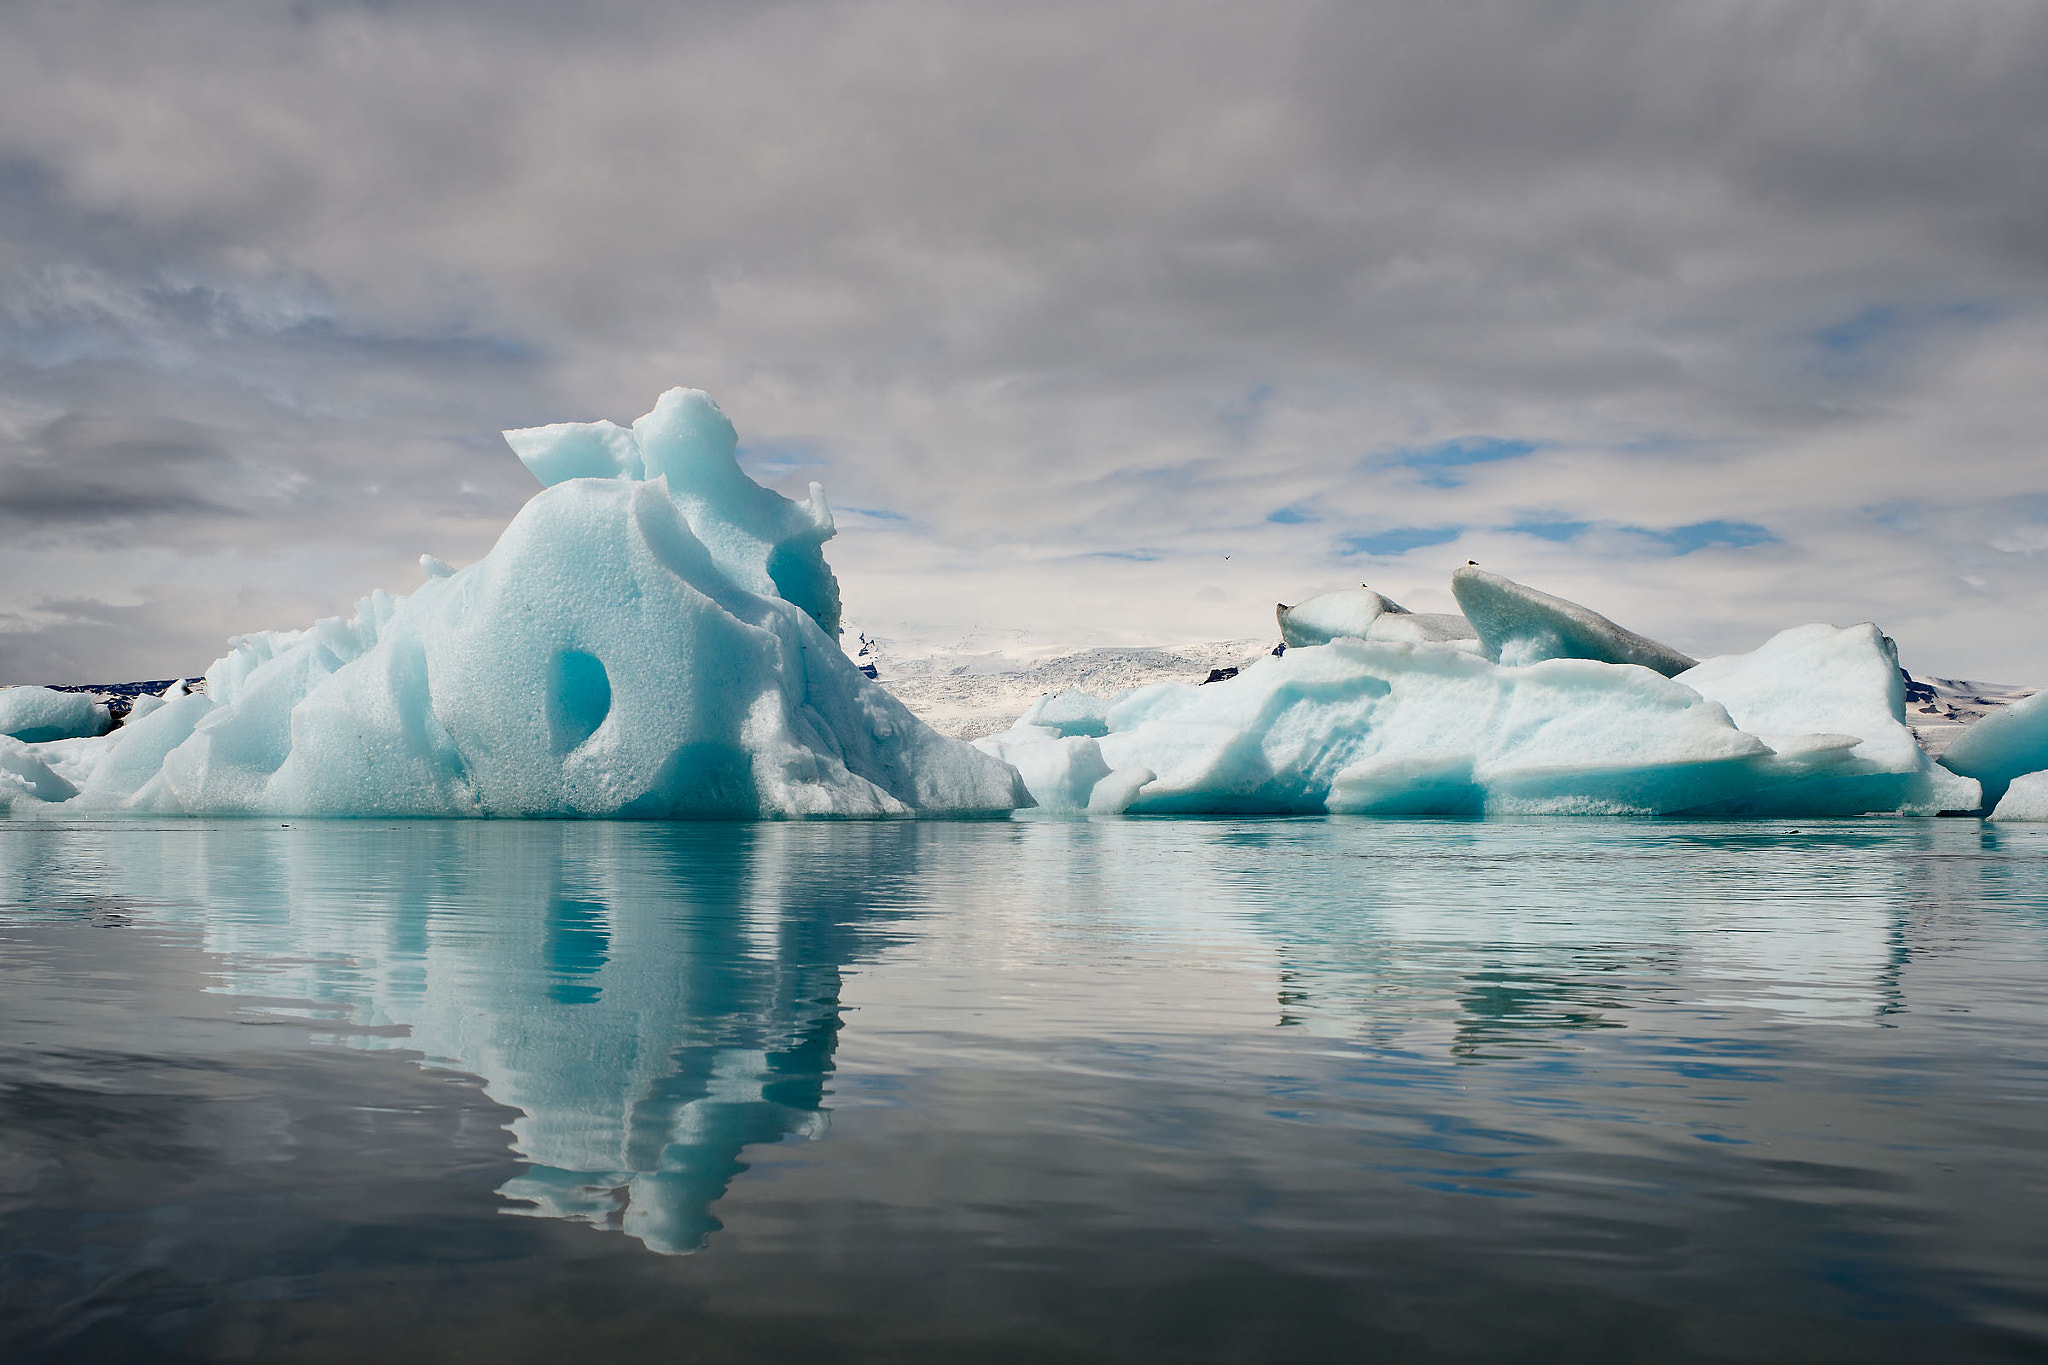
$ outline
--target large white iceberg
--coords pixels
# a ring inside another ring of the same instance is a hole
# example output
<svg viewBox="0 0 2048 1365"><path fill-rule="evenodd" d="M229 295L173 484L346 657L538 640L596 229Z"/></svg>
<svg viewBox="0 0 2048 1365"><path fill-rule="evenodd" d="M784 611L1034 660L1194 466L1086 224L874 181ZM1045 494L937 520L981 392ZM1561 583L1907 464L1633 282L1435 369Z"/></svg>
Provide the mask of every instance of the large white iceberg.
<svg viewBox="0 0 2048 1365"><path fill-rule="evenodd" d="M1210 685L1160 684L1106 700L1069 693L1043 700L1008 732L976 742L1018 768L1039 804L1047 809L1163 813L1283 811L1401 815L1762 813L1845 814L1974 806L1976 786L1932 768L1901 721L1900 702L1885 691L1884 668L1898 675L1889 642L1872 627L1790 631L1758 650L1671 681L1646 667L1575 658L1502 666L1448 646L1339 639L1257 662L1232 679ZM1739 706L1769 733L1753 733L1730 714ZM1792 698L1774 710L1758 699L1773 693ZM1838 705L1825 700L1837 687L1850 694Z"/></svg>
<svg viewBox="0 0 2048 1365"><path fill-rule="evenodd" d="M2048 692L2042 692L1997 709L1963 732L1944 752L1940 763L1948 770L1980 781L1986 805L1999 805L2011 784L2024 775L2048 769Z"/></svg>
<svg viewBox="0 0 2048 1365"><path fill-rule="evenodd" d="M0 687L0 734L28 744L72 738L96 736L106 732L111 722L109 708L97 702L90 694L30 686Z"/></svg>
<svg viewBox="0 0 2048 1365"><path fill-rule="evenodd" d="M758 817L999 813L1030 801L1011 770L967 745L935 733L856 669L837 646L838 588L819 548L833 527L820 490L800 505L755 484L735 464L733 428L703 393L672 389L631 430L600 422L507 433L509 443L546 486L521 509L488 556L462 570L436 573L410 597L376 592L349 619L329 618L305 630L247 635L207 671L204 691L172 698L107 738L73 800L86 807L170 813L487 816ZM15 774L13 788L42 785L32 774Z"/></svg>

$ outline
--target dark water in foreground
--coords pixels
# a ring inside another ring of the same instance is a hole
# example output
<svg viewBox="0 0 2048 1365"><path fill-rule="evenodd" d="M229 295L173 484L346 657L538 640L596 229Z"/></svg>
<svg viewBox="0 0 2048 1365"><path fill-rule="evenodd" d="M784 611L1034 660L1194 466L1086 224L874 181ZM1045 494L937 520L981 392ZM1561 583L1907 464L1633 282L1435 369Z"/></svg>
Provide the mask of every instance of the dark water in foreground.
<svg viewBox="0 0 2048 1365"><path fill-rule="evenodd" d="M1596 821L1429 823L1278 820L752 825L0 821L0 1356L8 1360L1302 1361L1447 1359L1956 1361L2048 1358L2048 834L1956 820L1779 825Z"/></svg>

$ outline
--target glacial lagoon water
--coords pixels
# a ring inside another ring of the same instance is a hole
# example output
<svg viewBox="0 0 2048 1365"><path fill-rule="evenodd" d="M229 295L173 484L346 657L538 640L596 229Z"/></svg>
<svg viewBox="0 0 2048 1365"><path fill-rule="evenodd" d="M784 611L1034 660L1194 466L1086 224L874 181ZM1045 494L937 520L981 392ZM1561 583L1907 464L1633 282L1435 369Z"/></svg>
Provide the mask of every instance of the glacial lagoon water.
<svg viewBox="0 0 2048 1365"><path fill-rule="evenodd" d="M0 819L0 1357L10 1360L1319 1361L1341 1360L1962 1361L2048 1358L2048 832L1960 820L1387 822L1344 818L731 824L60 820Z"/></svg>

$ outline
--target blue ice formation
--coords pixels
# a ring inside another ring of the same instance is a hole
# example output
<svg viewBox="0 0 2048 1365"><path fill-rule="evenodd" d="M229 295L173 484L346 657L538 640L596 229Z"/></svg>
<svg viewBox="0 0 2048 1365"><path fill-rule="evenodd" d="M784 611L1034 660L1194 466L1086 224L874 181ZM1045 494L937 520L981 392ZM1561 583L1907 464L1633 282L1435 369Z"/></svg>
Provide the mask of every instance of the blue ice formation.
<svg viewBox="0 0 2048 1365"><path fill-rule="evenodd" d="M1012 770L961 742L937 734L857 670L837 646L838 586L819 549L834 528L820 489L801 505L753 483L735 464L733 427L702 392L674 388L629 430L607 423L565 424L506 434L515 451L545 486L516 515L488 556L458 571L434 572L410 597L374 592L350 618L240 637L207 671L203 690L168 698L88 751L41 755L50 777L76 788L79 807L160 813L467 816L774 817L1000 813L1030 802ZM14 753L0 776L0 801L45 800L56 788Z"/></svg>
<svg viewBox="0 0 2048 1365"><path fill-rule="evenodd" d="M1978 784L1933 766L1905 726L1895 651L1875 627L1808 626L1784 633L1750 655L1710 661L1674 680L1639 665L1557 657L1523 665L1497 664L1453 647L1342 638L1263 659L1213 686L1163 683L1104 700L1070 692L1042 700L1008 732L976 742L1018 769L1039 805L1050 810L1145 813L1350 812L1390 815L1567 814L1798 814L1806 816L1976 808Z"/></svg>
<svg viewBox="0 0 2048 1365"><path fill-rule="evenodd" d="M101 735L111 724L110 710L87 693L28 686L0 688L0 735L31 743Z"/></svg>

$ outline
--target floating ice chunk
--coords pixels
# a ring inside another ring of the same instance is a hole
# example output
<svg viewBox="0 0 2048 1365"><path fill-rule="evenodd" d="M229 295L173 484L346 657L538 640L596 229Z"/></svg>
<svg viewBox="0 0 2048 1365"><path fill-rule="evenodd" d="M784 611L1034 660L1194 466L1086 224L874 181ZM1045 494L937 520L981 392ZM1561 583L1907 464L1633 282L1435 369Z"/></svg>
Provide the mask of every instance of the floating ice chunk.
<svg viewBox="0 0 2048 1365"><path fill-rule="evenodd" d="M1630 631L1583 606L1525 586L1476 567L1466 566L1452 572L1452 591L1465 618L1472 624L1488 658L1507 665L1520 665L1553 658L1580 658L1648 667L1668 677L1692 667L1696 661L1664 645Z"/></svg>
<svg viewBox="0 0 2048 1365"><path fill-rule="evenodd" d="M1818 623L1787 629L1750 654L1711 658L1678 675L1676 681L1725 706L1738 727L1783 750L1799 736L1826 733L1855 736L1857 741L1840 765L1807 781L1747 794L1719 808L1726 814L1779 814L1808 817L1887 811L1932 813L1941 809L1976 809L1980 797L1974 786L1933 764L1904 723L1904 687L1894 642L1867 623L1845 628Z"/></svg>
<svg viewBox="0 0 2048 1365"><path fill-rule="evenodd" d="M1723 707L1645 669L1563 658L1510 669L1444 646L1339 640L1248 665L1236 678L1209 686L1161 684L1127 693L1105 707L1106 732L1093 741L1110 771L1089 793L1090 810L1124 808L1137 814L1329 810L1411 815L1501 813L1660 813L1684 811L1801 780L1847 762L1858 739L1845 735L1799 735L1780 752L1736 728ZM1082 783L1073 740L1046 725L1022 724L981 743L1017 766L1037 799L1071 808Z"/></svg>
<svg viewBox="0 0 2048 1365"><path fill-rule="evenodd" d="M110 710L87 693L62 691L36 686L0 687L0 735L30 743L103 734L111 723Z"/></svg>
<svg viewBox="0 0 2048 1365"><path fill-rule="evenodd" d="M778 596L806 610L828 635L838 636L841 610L839 588L820 548L836 531L821 485L812 482L808 503L799 504L753 482L736 464L737 436L733 426L707 394L695 389L673 388L627 431L610 422L564 423L503 433L517 455L546 487L581 478L606 478L631 482L667 478L668 491L695 536L736 584L756 594Z"/></svg>
<svg viewBox="0 0 2048 1365"><path fill-rule="evenodd" d="M797 545L795 582L837 615L836 590L818 547L831 522L749 482L732 461L728 426L703 396L676 390L632 434L650 479L564 477L530 499L486 557L403 598L375 592L348 618L242 637L207 672L205 692L172 698L111 737L77 800L91 806L176 813L678 817L843 816L1001 812L1030 802L1014 772L998 760L933 731L857 670L808 609L775 594L775 557ZM548 471L589 454L555 427L553 441L527 441L529 459ZM788 537L763 534L779 516ZM670 478L691 481L679 497Z"/></svg>
<svg viewBox="0 0 2048 1365"><path fill-rule="evenodd" d="M1976 779L1982 784L1984 805L1999 805L2008 785L2023 774L2048 769L2048 692L2041 692L1995 710L1967 729L1949 745L1940 761L1943 768Z"/></svg>
<svg viewBox="0 0 2048 1365"><path fill-rule="evenodd" d="M2033 822L2048 822L2048 771L2036 771L2012 777L2008 782L1989 818L1996 821Z"/></svg>

